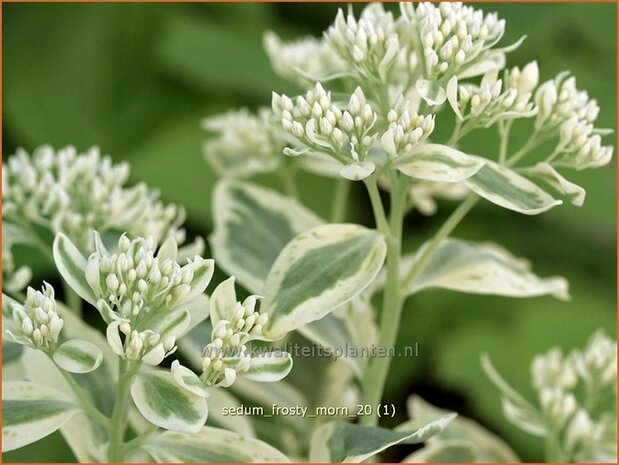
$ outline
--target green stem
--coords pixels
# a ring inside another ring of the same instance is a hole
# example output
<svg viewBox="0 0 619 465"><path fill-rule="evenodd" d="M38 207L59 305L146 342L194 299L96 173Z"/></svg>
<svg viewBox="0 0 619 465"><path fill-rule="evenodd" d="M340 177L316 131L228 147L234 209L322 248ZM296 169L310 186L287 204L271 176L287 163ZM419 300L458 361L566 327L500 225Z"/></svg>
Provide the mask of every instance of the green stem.
<svg viewBox="0 0 619 465"><path fill-rule="evenodd" d="M119 359L118 383L114 409L112 415L111 422L110 441L108 451L108 457L111 462L122 462L123 458L123 454L125 427L124 421L128 403L130 386L134 376L140 365L131 366L125 359Z"/></svg>
<svg viewBox="0 0 619 465"><path fill-rule="evenodd" d="M340 223L345 220L346 215L346 211L350 189L351 183L347 180L343 179L339 179L336 183L334 200L332 208L331 217L331 222L336 223Z"/></svg>
<svg viewBox="0 0 619 465"><path fill-rule="evenodd" d="M405 292L412 281L423 268L434 253L439 247L444 239L450 235L455 228L478 201L479 197L477 195L471 194L461 203L457 209L453 211L449 218L445 222L433 237L430 242L423 250L420 255L402 281L402 292Z"/></svg>
<svg viewBox="0 0 619 465"><path fill-rule="evenodd" d="M126 456L130 453L138 448L149 438L156 432L158 431L158 427L154 425L150 425L134 438L124 444L121 448L122 455Z"/></svg>
<svg viewBox="0 0 619 465"><path fill-rule="evenodd" d="M66 301L67 305L77 316L81 316L82 312L82 300L79 295L75 292L67 282L63 280L63 287Z"/></svg>
<svg viewBox="0 0 619 465"><path fill-rule="evenodd" d="M371 176L371 177L365 179L364 182L367 188L371 203L375 219L377 229L385 235L390 236L389 227L380 196L377 185L376 177Z"/></svg>
<svg viewBox="0 0 619 465"><path fill-rule="evenodd" d="M511 126L511 121L507 121L509 122L503 123L504 122L499 123L500 146L499 151L499 164L504 165L507 161L507 152L508 148L509 134L511 130L512 124Z"/></svg>
<svg viewBox="0 0 619 465"><path fill-rule="evenodd" d="M61 368L60 371L68 385L72 390L79 404L88 416L90 416L94 421L98 423L109 432L111 429L111 423L110 419L98 410L91 402L72 376Z"/></svg>
<svg viewBox="0 0 619 465"><path fill-rule="evenodd" d="M538 131L534 131L526 142L520 150L519 150L506 161L506 166L512 166L518 162L532 150L541 142L541 137Z"/></svg>
<svg viewBox="0 0 619 465"><path fill-rule="evenodd" d="M291 166L286 163L286 160L280 164L279 174L286 193L289 196L298 199L299 195L297 187L295 180L295 169Z"/></svg>
<svg viewBox="0 0 619 465"><path fill-rule="evenodd" d="M396 342L402 310L403 298L399 286L399 278L401 251L403 217L406 206L406 198L409 181L393 170L391 176L391 203L388 246L387 251L387 283L384 293L378 343L379 347L393 347ZM367 372L363 381L363 404L372 406L372 414L361 417L361 425L374 425L378 423L377 409L382 396L391 361L390 357L380 357L370 360Z"/></svg>

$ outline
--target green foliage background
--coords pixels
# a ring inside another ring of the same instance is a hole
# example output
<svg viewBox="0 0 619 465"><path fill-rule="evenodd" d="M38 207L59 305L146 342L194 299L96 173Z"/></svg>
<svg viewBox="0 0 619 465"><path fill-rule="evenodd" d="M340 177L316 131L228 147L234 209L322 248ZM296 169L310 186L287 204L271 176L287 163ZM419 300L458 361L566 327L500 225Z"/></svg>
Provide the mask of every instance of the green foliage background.
<svg viewBox="0 0 619 465"><path fill-rule="evenodd" d="M9 156L18 145L29 150L46 142L58 148L71 143L82 150L96 144L116 159L131 161L133 181L145 181L162 190L164 200L181 203L187 208L189 233L207 235L211 225L211 191L215 178L200 154L206 135L200 128L201 118L233 107L269 105L271 90L295 93L295 89L272 73L260 39L265 29L273 29L288 39L306 33L319 34L334 18L338 4L4 4L4 87L3 156ZM539 275L564 274L571 283L572 300L567 304L546 298L520 300L465 295L442 291L425 292L407 302L399 338L399 345L419 344L419 358L394 360L385 397L398 407L398 420L405 419L404 402L409 393L419 393L430 401L477 419L505 438L525 461L543 461L540 443L508 424L501 415L497 393L481 372L479 354L486 351L515 387L531 396L529 365L532 356L557 344L567 350L582 345L597 327L616 334L616 245L615 160L611 166L571 177L587 189L587 200L582 210L567 204L535 218L522 216L486 203L480 205L454 235L479 241L494 240L518 255L530 258ZM616 128L616 6L612 4L503 4L481 4L486 11L497 10L507 21L506 44L527 33L528 38L522 47L507 58L511 66L538 59L543 81L568 68L574 72L581 88L587 89L602 107L599 126ZM4 455L4 461L63 461L73 459L58 433L35 445ZM406 221L406 249L413 250L436 229L454 205L442 204L439 214L428 219L413 213ZM325 217L331 204L331 182L304 174L301 185L302 200ZM348 220L371 224L369 204L361 186L355 186ZM474 133L463 145L472 152L495 157L498 139ZM512 151L524 142L528 126L517 125ZM442 117L436 131L448 135L452 120ZM294 378L314 383L316 375L297 371ZM276 181L265 176L258 181L278 187ZM50 270L37 268L38 278L48 276ZM393 459L407 451L395 451Z"/></svg>

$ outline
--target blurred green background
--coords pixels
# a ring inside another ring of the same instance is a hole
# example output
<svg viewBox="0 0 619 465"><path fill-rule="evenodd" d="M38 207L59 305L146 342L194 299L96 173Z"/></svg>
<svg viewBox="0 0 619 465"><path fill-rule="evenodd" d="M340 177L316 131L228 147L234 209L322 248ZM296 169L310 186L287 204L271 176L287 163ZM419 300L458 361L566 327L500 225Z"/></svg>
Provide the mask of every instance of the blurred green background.
<svg viewBox="0 0 619 465"><path fill-rule="evenodd" d="M208 235L211 224L211 191L215 178L200 154L206 135L199 126L202 118L234 107L268 105L272 91L295 93L295 88L273 74L262 46L262 33L270 28L287 38L322 32L331 22L339 5L333 4L4 4L3 155L7 158L17 146L31 150L44 142L59 148L70 143L83 150L95 144L118 160L130 160L133 181L144 181L161 189L164 200L183 204L187 209L189 234ZM411 392L420 394L430 401L476 419L505 438L525 461L543 461L540 443L508 424L500 413L498 394L482 373L478 354L488 351L497 367L516 388L532 397L529 381L529 364L534 355L558 344L566 350L582 346L593 331L601 327L614 336L616 325L616 183L614 162L604 169L575 174L569 178L585 187L588 197L583 209L565 205L540 216L525 217L485 203L480 205L454 234L460 238L497 241L515 254L530 258L540 276L560 274L570 279L572 300L565 303L546 298L520 300L466 295L442 291L425 292L407 302L398 343L421 346L419 358L394 360L385 397L399 408L397 421L405 420L404 401ZM616 128L616 6L612 4L503 4L481 4L485 11L496 10L507 22L506 45L527 34L525 44L507 58L511 66L537 59L543 81L566 69L573 71L580 86L601 103L600 127ZM72 458L58 433L35 445L4 455L4 461L64 461ZM414 213L406 221L406 250L412 250L431 234L454 206L446 203L435 217L425 218ZM304 174L301 190L303 201L325 217L331 206L331 182ZM348 220L371 224L369 205L361 186L355 185ZM465 149L495 157L497 138L479 138L477 132L463 144ZM514 149L524 142L529 126L522 124L514 132ZM396 449L389 458L396 459L407 451ZM257 181L280 187L265 176ZM451 129L443 126L436 131L445 134ZM47 276L47 270L40 268L38 277Z"/></svg>

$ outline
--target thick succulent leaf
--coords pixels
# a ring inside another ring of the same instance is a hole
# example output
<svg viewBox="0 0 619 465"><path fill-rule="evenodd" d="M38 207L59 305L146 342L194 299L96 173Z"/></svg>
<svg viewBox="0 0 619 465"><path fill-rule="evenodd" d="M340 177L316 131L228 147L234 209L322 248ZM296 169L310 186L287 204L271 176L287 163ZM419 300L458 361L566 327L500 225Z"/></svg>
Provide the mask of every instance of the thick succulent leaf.
<svg viewBox="0 0 619 465"><path fill-rule="evenodd" d="M214 191L213 206L215 222L214 232L210 238L211 248L218 265L228 274L236 277L239 283L255 294L262 294L264 281L276 258L287 243L300 233L323 223L323 221L295 200L285 197L277 192L250 184L227 180L223 180L217 184Z"/></svg>
<svg viewBox="0 0 619 465"><path fill-rule="evenodd" d="M210 309L210 298L205 294L201 294L190 301L185 303L180 307L187 310L190 315L190 321L189 325L182 334L186 334L209 317Z"/></svg>
<svg viewBox="0 0 619 465"><path fill-rule="evenodd" d="M65 234L57 234L53 244L53 254L56 266L62 277L77 294L92 305L96 306L96 298L86 279L85 272L87 262L79 250L70 240Z"/></svg>
<svg viewBox="0 0 619 465"><path fill-rule="evenodd" d="M473 176L465 181L468 187L480 196L491 202L508 209L528 215L535 215L547 211L563 202L554 198L531 181L512 170L486 159L485 165Z"/></svg>
<svg viewBox="0 0 619 465"><path fill-rule="evenodd" d="M235 286L235 277L232 276L217 286L211 295L211 325L215 327L220 320L230 320L232 317L236 307L237 300Z"/></svg>
<svg viewBox="0 0 619 465"><path fill-rule="evenodd" d="M266 336L274 338L282 337L286 333L322 317L359 294L373 281L383 265L386 252L386 242L384 237L376 231L352 224L331 224L317 227L298 236L289 243L280 254L268 275L265 287L265 297L262 303L262 311L269 314L269 321L265 330Z"/></svg>
<svg viewBox="0 0 619 465"><path fill-rule="evenodd" d="M269 445L259 440L221 429L210 427L205 427L195 434L186 434L169 431L155 435L144 444L143 448L159 462L211 463L216 462L226 462L230 463L249 462L253 463L258 462L266 463L281 462L289 462L288 458L281 452Z"/></svg>
<svg viewBox="0 0 619 465"><path fill-rule="evenodd" d="M205 260L199 257L196 257L193 262L187 265L193 272L193 278L190 284L191 288L184 301L188 302L203 294L209 284L214 272L215 265L214 260L210 259Z"/></svg>
<svg viewBox="0 0 619 465"><path fill-rule="evenodd" d="M567 197L572 204L579 207L584 204L586 193L585 189L571 182L565 178L550 165L551 164L541 162L534 166L520 170L522 173L530 177L543 181L556 191L561 194Z"/></svg>
<svg viewBox="0 0 619 465"><path fill-rule="evenodd" d="M482 158L469 156L462 152L446 145L436 144L424 144L415 147L409 152L397 158L394 165L400 171L406 175L414 178L432 181L441 182L457 183L469 178L481 170L485 163Z"/></svg>
<svg viewBox="0 0 619 465"><path fill-rule="evenodd" d="M229 389L239 398L260 406L264 407L266 412L271 409L273 404L288 407L304 407L308 406L308 402L303 393L284 380L274 383L262 383L250 380L240 376ZM282 424L302 434L307 434L307 422L302 418L298 416L281 416L279 419Z"/></svg>
<svg viewBox="0 0 619 465"><path fill-rule="evenodd" d="M208 419L208 424L223 428L237 433L245 437L255 437L255 431L249 416L244 414L238 415L229 413L239 411L243 412L243 404L225 389L214 388L208 390L208 401L210 412Z"/></svg>
<svg viewBox="0 0 619 465"><path fill-rule="evenodd" d="M62 315L65 320L63 332L67 331L68 336L79 335L97 345L102 350L105 363L96 370L86 374L80 374L78 382L94 405L107 415L111 415L114 403L114 384L116 369L112 370L117 362L117 357L112 353L103 336L97 331L87 325L67 310ZM60 431L67 442L76 458L81 462L100 462L105 460L105 444L108 440L105 432L100 425L94 422L84 413L78 412L63 425ZM32 382L46 385L66 394L74 400L73 392L52 360L40 351L26 348L23 358L23 364L26 377Z"/></svg>
<svg viewBox="0 0 619 465"><path fill-rule="evenodd" d="M251 380L261 382L273 382L278 381L286 377L291 370L293 363L291 355L285 352L279 352L275 351L270 353L252 356L248 371L242 375Z"/></svg>
<svg viewBox="0 0 619 465"><path fill-rule="evenodd" d="M207 419L207 404L204 398L184 389L176 383L172 375L168 372L157 370L139 372L131 387L131 395L140 413L150 422L165 429L193 434L199 432Z"/></svg>
<svg viewBox="0 0 619 465"><path fill-rule="evenodd" d="M402 443L411 444L421 443L443 430L456 415L451 414L443 417L412 432L400 432L377 427L371 427L340 421L330 422L319 427L312 436L310 448L310 462L337 462L360 463L394 445Z"/></svg>
<svg viewBox="0 0 619 465"><path fill-rule="evenodd" d="M564 300L569 298L567 281L561 277L540 278L530 270L530 264L525 260L514 256L502 248L494 244L478 244L457 239L446 239L409 285L407 292L413 294L429 288L443 288L468 293L498 295L512 297L528 297L550 295ZM426 243L415 256L403 258L404 265L408 270L427 245Z"/></svg>
<svg viewBox="0 0 619 465"><path fill-rule="evenodd" d="M444 431L428 440L425 447L411 455L406 461L420 462L427 461L455 461L494 462L511 463L521 461L508 444L496 435L469 418L457 416ZM407 408L411 421L399 426L398 430L406 428L414 429L450 412L441 409L430 404L418 396L411 396L407 401ZM463 460L471 454L473 454L473 458L469 460ZM457 460L446 460L450 457Z"/></svg>
<svg viewBox="0 0 619 465"><path fill-rule="evenodd" d="M76 339L72 339L65 342L57 348L53 355L53 359L59 367L69 372L80 374L91 372L99 367L103 360L103 354L100 348L92 343L84 340Z"/></svg>
<svg viewBox="0 0 619 465"><path fill-rule="evenodd" d="M24 381L9 381L2 384L2 452L16 449L39 440L57 430L76 413L81 409L61 392L48 387Z"/></svg>
<svg viewBox="0 0 619 465"><path fill-rule="evenodd" d="M361 376L366 361L360 357L346 357L345 348L354 346L354 337L348 322L334 314L329 314L322 318L311 323L298 328L298 332L308 339L335 353L340 352L344 354L343 359L354 371L357 376Z"/></svg>

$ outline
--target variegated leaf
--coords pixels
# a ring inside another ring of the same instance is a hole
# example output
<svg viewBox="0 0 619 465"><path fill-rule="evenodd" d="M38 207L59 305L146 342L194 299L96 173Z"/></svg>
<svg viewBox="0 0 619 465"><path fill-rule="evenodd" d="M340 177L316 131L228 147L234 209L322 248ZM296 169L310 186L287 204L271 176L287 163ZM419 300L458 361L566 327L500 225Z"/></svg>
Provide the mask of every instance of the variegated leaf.
<svg viewBox="0 0 619 465"><path fill-rule="evenodd" d="M198 432L192 435L169 431L158 434L148 439L143 448L158 462L175 462L198 463L226 462L231 463L248 462L252 463L259 462L265 463L284 462L290 461L283 453L262 441L218 428L204 427Z"/></svg>
<svg viewBox="0 0 619 465"><path fill-rule="evenodd" d="M554 198L531 181L512 170L486 159L484 167L473 176L465 181L468 187L480 196L491 202L508 209L528 215L537 215L563 203Z"/></svg>
<svg viewBox="0 0 619 465"><path fill-rule="evenodd" d="M551 164L541 162L532 167L521 169L520 171L527 176L538 179L544 182L559 193L567 197L573 205L581 207L584 204L586 193L585 189L571 182L565 178L550 165Z"/></svg>
<svg viewBox="0 0 619 465"><path fill-rule="evenodd" d="M249 416L244 414L240 415L233 415L228 413L237 409L243 410L243 404L225 389L213 388L208 390L208 397L209 411L208 424L223 428L237 433L245 437L255 437L255 431Z"/></svg>
<svg viewBox="0 0 619 465"><path fill-rule="evenodd" d="M485 164L484 160L478 157L473 157L451 147L445 145L435 144L423 144L413 148L411 151L397 158L394 165L397 169L406 175L414 178L432 181L441 182L457 183L469 178L479 172Z"/></svg>
<svg viewBox="0 0 619 465"><path fill-rule="evenodd" d="M165 429L193 434L199 432L205 423L207 416L207 405L204 397L199 396L184 389L176 383L171 373L159 370L141 371L136 377L131 387L131 395L140 413L150 422Z"/></svg>
<svg viewBox="0 0 619 465"><path fill-rule="evenodd" d="M86 279L85 270L87 262L79 250L65 234L57 234L53 244L53 254L56 266L62 277L77 294L82 298L96 307L96 298L91 288Z"/></svg>
<svg viewBox="0 0 619 465"><path fill-rule="evenodd" d="M413 294L428 288L443 288L468 293L498 295L513 297L528 297L550 295L564 300L569 298L567 281L561 277L540 278L530 270L530 265L526 260L515 257L499 246L492 244L477 244L457 239L446 239L409 285L407 292ZM417 255L403 259L405 268L409 269L427 245L423 245Z"/></svg>
<svg viewBox="0 0 619 465"><path fill-rule="evenodd" d="M4 452L16 449L39 440L52 433L58 429L76 413L80 410L79 406L61 392L46 386L24 381L9 381L2 384L2 451Z"/></svg>
<svg viewBox="0 0 619 465"><path fill-rule="evenodd" d="M273 382L278 381L286 377L291 370L293 363L291 355L285 352L275 352L259 355L255 355L251 357L250 365L248 371L242 375L248 379L260 382Z"/></svg>
<svg viewBox="0 0 619 465"><path fill-rule="evenodd" d="M277 338L290 331L321 318L359 294L373 281L383 265L386 252L386 242L384 237L376 231L352 224L333 224L320 226L298 236L289 243L280 254L268 275L265 287L265 295L261 311L269 314L269 320L264 332L268 337Z"/></svg>
<svg viewBox="0 0 619 465"><path fill-rule="evenodd" d="M342 421L329 422L319 427L312 436L310 448L310 462L335 462L358 463L362 462L394 445L402 443L415 444L423 442L442 431L456 415L447 415L412 432L399 432L383 428L363 426Z"/></svg>
<svg viewBox="0 0 619 465"><path fill-rule="evenodd" d="M103 360L103 352L94 344L85 340L75 339L71 339L60 345L53 354L53 360L59 367L69 372L74 373L81 374L90 372L98 368Z"/></svg>
<svg viewBox="0 0 619 465"><path fill-rule="evenodd" d="M283 196L277 192L250 184L227 180L221 180L216 186L214 191L213 206L215 223L214 232L210 238L211 248L217 264L229 274L235 276L240 283L254 294L262 294L264 281L273 263L286 244L298 234L324 222L295 200Z"/></svg>
<svg viewBox="0 0 619 465"><path fill-rule="evenodd" d="M430 461L448 461L447 458L460 459L456 461L508 463L520 462L520 460L508 444L495 434L469 418L457 416L445 430L429 439L424 447L410 456L405 461L419 462ZM411 396L407 401L407 409L409 416L412 420L398 427L398 431L407 428L414 429L450 412L441 409L430 404L418 396Z"/></svg>
<svg viewBox="0 0 619 465"><path fill-rule="evenodd" d="M275 260L287 244L298 235L323 223L321 219L298 202L273 190L243 182L224 180L216 185L213 208L215 212L215 231L210 240L214 256L220 266L240 284L252 293L261 295L264 290L264 282ZM332 315L326 315L323 319L299 328L299 332L312 341L328 348L339 347L346 344L352 345L351 336L344 324ZM347 362L355 366L355 371L359 369L359 360L347 358ZM182 339L179 344L180 350L187 355L186 345ZM337 329L325 332L324 328ZM216 314L210 319L218 319ZM338 169L334 172L337 178Z"/></svg>

